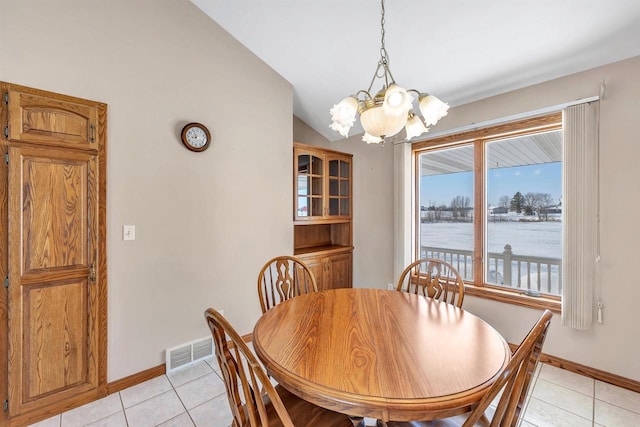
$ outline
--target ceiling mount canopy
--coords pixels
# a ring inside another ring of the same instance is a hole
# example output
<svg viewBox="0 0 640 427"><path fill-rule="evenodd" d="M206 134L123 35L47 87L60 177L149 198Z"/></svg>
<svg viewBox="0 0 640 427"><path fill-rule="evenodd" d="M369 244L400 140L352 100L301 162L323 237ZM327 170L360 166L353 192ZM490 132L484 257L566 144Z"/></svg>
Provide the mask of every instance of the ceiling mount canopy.
<svg viewBox="0 0 640 427"><path fill-rule="evenodd" d="M360 90L354 95L347 97L330 109L332 121L330 128L345 137L354 124L358 113L360 114L360 122L365 131L362 140L368 143L382 143L387 138L395 135L405 129L407 141L428 131L428 127L435 124L443 117L447 115L449 106L436 97L413 89L406 90L396 83L389 66L389 60L385 45L385 0L381 0L381 38L380 59L370 84L367 90ZM382 80L382 88L372 96L372 89L376 80ZM418 106L421 117L413 111L414 98L412 93L416 93Z"/></svg>

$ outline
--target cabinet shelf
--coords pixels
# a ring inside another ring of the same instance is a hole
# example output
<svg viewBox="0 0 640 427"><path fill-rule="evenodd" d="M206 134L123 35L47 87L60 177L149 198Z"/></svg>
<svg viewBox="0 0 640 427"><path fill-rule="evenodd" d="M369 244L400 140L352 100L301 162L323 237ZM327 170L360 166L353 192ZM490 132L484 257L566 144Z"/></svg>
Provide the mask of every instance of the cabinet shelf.
<svg viewBox="0 0 640 427"><path fill-rule="evenodd" d="M304 248L295 249L293 254L297 256L300 255L312 254L317 255L324 255L332 253L346 252L354 250L352 246L332 245L325 245L321 246L316 246Z"/></svg>

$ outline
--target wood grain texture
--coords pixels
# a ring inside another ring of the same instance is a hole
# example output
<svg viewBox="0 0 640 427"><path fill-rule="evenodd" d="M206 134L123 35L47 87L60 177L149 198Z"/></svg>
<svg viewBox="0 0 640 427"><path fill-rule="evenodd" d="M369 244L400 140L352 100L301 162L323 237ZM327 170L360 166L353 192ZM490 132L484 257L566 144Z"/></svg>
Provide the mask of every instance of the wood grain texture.
<svg viewBox="0 0 640 427"><path fill-rule="evenodd" d="M260 304L263 313L280 302L287 300L296 296L318 291L318 289L315 277L304 261L292 256L280 256L271 259L265 263L258 276L257 286Z"/></svg>
<svg viewBox="0 0 640 427"><path fill-rule="evenodd" d="M106 319L106 104L99 103L31 88L0 82L3 94L9 94L9 103L2 118L9 124L9 138L1 140L10 157L9 167L0 169L0 181L7 183L6 201L0 209L0 213L8 222L2 221L3 235L10 236L6 251L2 252L2 261L10 265L10 287L7 301L1 301L0 312L7 310L11 320L6 322L7 341L0 340L0 353L9 352L5 364L7 381L2 381L2 391L9 395L9 410L7 420L10 425L25 425L106 395L107 324ZM91 280L92 263L96 268L95 279Z"/></svg>
<svg viewBox="0 0 640 427"><path fill-rule="evenodd" d="M326 250L305 253L297 256L304 261L316 279L317 286L318 290L323 290L352 287L352 266L353 252L351 248L329 246ZM318 249L325 249L324 247Z"/></svg>
<svg viewBox="0 0 640 427"><path fill-rule="evenodd" d="M110 394L124 390L151 379L164 375L166 372L166 365L162 364L120 379L109 383L107 387L108 394Z"/></svg>
<svg viewBox="0 0 640 427"><path fill-rule="evenodd" d="M260 318L253 331L253 346L271 375L281 384L295 394L320 406L350 415L400 421L441 417L465 412L482 397L497 375L509 360L511 352L503 338L489 325L480 319L452 305L431 300L418 295L373 289L338 289L297 297L275 307Z"/></svg>
<svg viewBox="0 0 640 427"><path fill-rule="evenodd" d="M0 291L0 401L8 400L8 293ZM3 159L0 162L0 236L8 236L8 166ZM8 275L8 238L2 237L0 240L0 280L3 282ZM4 129L7 124L7 106L2 99L0 102L0 129ZM7 141L4 136L4 132L0 132L0 155L3 156L7 151ZM8 416L7 412L0 413L0 426L4 426L7 422ZM0 81L0 95L3 99L6 91L5 85Z"/></svg>
<svg viewBox="0 0 640 427"><path fill-rule="evenodd" d="M77 102L69 98L61 99L52 97L48 94L42 94L13 87L8 89L9 97L9 139L14 141L31 142L62 147L90 149L98 149L97 131L98 117L98 110L95 105L89 105L85 102Z"/></svg>
<svg viewBox="0 0 640 427"><path fill-rule="evenodd" d="M404 269L400 276L396 286L396 291L408 292L447 302L461 308L463 304L465 288L462 278L455 268L447 262L439 259L427 258L422 258L411 263Z"/></svg>

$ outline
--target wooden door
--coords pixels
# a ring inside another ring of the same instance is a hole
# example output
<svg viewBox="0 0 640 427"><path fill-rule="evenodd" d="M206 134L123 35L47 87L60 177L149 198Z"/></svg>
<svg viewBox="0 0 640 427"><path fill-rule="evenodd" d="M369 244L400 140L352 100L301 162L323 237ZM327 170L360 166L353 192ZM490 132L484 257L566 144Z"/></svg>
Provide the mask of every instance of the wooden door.
<svg viewBox="0 0 640 427"><path fill-rule="evenodd" d="M352 252L333 255L328 260L328 268L330 285L332 289L341 288L347 288L352 287L351 279L352 277Z"/></svg>
<svg viewBox="0 0 640 427"><path fill-rule="evenodd" d="M326 215L325 196L325 173L324 154L313 150L299 149L294 148L294 204L295 208L294 213L294 220L311 220L322 218Z"/></svg>
<svg viewBox="0 0 640 427"><path fill-rule="evenodd" d="M106 117L106 105L22 87L8 86L8 139L4 141L8 155L8 313L8 396L9 419L17 424L38 419L97 398L106 394L106 308L105 200L106 194L104 133L97 128L98 116Z"/></svg>
<svg viewBox="0 0 640 427"><path fill-rule="evenodd" d="M327 289L327 281L325 280L326 260L325 256L316 256L314 257L300 257L305 263L308 267L314 276L316 280L318 291L321 291Z"/></svg>

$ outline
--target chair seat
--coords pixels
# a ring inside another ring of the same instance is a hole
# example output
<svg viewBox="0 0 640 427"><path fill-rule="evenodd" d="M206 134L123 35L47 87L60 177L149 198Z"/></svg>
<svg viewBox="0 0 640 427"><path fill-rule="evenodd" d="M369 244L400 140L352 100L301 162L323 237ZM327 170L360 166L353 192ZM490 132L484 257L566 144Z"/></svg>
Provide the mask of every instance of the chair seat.
<svg viewBox="0 0 640 427"><path fill-rule="evenodd" d="M309 426L336 427L353 427L353 423L347 415L328 410L315 405L300 398L290 392L278 384L275 388L295 426L305 427ZM273 406L269 404L267 407L267 411L270 427L281 427L282 423L275 413Z"/></svg>

